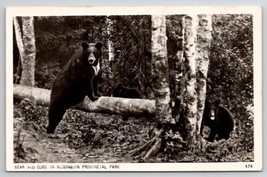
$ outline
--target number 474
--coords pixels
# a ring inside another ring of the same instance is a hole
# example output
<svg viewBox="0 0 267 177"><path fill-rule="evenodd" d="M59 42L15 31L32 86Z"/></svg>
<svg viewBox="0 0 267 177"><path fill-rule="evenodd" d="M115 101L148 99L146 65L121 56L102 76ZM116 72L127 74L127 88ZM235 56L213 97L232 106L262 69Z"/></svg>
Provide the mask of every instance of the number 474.
<svg viewBox="0 0 267 177"><path fill-rule="evenodd" d="M251 164L247 164L246 163L245 168L253 168L253 165Z"/></svg>

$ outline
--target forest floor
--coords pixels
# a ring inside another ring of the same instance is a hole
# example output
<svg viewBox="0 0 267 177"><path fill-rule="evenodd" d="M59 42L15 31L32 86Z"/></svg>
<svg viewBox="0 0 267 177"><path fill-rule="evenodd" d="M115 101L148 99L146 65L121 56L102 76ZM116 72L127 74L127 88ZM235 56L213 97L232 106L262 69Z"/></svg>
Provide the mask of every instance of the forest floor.
<svg viewBox="0 0 267 177"><path fill-rule="evenodd" d="M138 118L130 117L128 121L123 121L121 116L117 115L94 113L88 113L76 110L68 110L64 117L58 126L54 134L50 135L46 134L47 118L48 108L43 106L34 106L23 100L14 104L14 119L13 123L14 129L14 162L19 163L73 163L126 162L145 162L140 154L133 157L127 154L132 150L139 147L150 139L149 134L153 120L148 120L144 118ZM213 143L209 143L209 147L210 151L199 154L192 154L181 147L177 149L172 144L161 153L154 158L149 160L149 162L185 162L192 161L196 162L223 161L253 161L253 152L250 147L245 151L242 142L232 139L233 140L222 141Z"/></svg>

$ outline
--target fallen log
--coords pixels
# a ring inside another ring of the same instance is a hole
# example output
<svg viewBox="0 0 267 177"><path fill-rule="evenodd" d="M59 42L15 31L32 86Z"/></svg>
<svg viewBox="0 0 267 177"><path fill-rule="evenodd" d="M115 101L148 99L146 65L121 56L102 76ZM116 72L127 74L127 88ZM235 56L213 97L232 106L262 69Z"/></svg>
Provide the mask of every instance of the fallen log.
<svg viewBox="0 0 267 177"><path fill-rule="evenodd" d="M90 101L88 97L85 98L83 102L71 108L85 111L94 112L107 113L118 114L124 116L154 116L155 112L155 101L146 99L130 99L113 97L101 96L98 100L94 102ZM34 99L36 103L44 106L48 106L50 101L50 90L45 89L37 88L21 85L14 84L13 91L14 98L19 99L26 99L24 98Z"/></svg>

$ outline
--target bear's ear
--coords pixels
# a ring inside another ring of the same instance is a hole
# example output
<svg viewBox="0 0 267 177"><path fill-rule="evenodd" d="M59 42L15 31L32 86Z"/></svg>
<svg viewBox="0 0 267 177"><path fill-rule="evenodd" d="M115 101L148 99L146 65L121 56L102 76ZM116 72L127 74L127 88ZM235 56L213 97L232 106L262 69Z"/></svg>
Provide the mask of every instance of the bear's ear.
<svg viewBox="0 0 267 177"><path fill-rule="evenodd" d="M99 50L101 50L102 46L102 44L103 43L99 42L94 46Z"/></svg>
<svg viewBox="0 0 267 177"><path fill-rule="evenodd" d="M220 100L217 100L212 103L216 105L214 106L219 106L220 102Z"/></svg>
<svg viewBox="0 0 267 177"><path fill-rule="evenodd" d="M83 50L85 50L89 47L88 43L84 42L82 44Z"/></svg>

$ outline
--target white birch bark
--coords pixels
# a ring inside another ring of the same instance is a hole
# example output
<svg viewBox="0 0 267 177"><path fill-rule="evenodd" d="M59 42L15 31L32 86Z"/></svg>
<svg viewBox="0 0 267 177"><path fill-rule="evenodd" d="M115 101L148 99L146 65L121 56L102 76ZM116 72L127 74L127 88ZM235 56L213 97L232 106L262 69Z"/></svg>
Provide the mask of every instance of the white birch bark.
<svg viewBox="0 0 267 177"><path fill-rule="evenodd" d="M106 19L107 26L108 42L108 50L109 62L112 61L114 61L114 45L112 41L111 42L110 38L112 34L112 28L113 24L111 19L108 17Z"/></svg>
<svg viewBox="0 0 267 177"><path fill-rule="evenodd" d="M185 109L185 120L187 135L187 142L189 147L194 147L195 141L196 143L196 138L195 133L196 133L197 111L197 103L196 82L196 34L197 20L197 16L195 15L186 15L185 18L185 31L184 35L185 35L184 41L185 59L185 64L186 70L185 77L186 75L185 87L184 100L186 108Z"/></svg>
<svg viewBox="0 0 267 177"><path fill-rule="evenodd" d="M34 86L35 63L36 50L35 43L34 25L33 22L34 18L32 17L22 17L22 44L20 41L19 36L20 30L18 30L15 26L16 31L16 35L18 43L18 46L20 51L22 62L22 71L20 83L21 84L29 86ZM15 21L14 19L14 24L17 23L16 19Z"/></svg>
<svg viewBox="0 0 267 177"><path fill-rule="evenodd" d="M165 123L175 123L175 120L171 117L170 100L170 99L169 76L167 50L166 24L166 21L165 16L157 15L152 15L152 61L153 83L153 87L155 95L156 113L156 119L158 122Z"/></svg>
<svg viewBox="0 0 267 177"><path fill-rule="evenodd" d="M197 52L196 64L197 76L197 85L198 105L197 126L196 125L197 132L197 136L200 137L200 131L202 120L205 103L206 93L206 80L208 71L209 61L210 50L212 35L211 37L212 25L212 19L211 15L199 15L198 17L199 23L198 21L197 38L196 50Z"/></svg>
<svg viewBox="0 0 267 177"><path fill-rule="evenodd" d="M16 40L19 51L20 56L24 56L24 47L22 37L22 33L21 28L19 24L18 19L19 18L15 17L14 16L13 21L15 32ZM22 57L19 58L22 60Z"/></svg>

